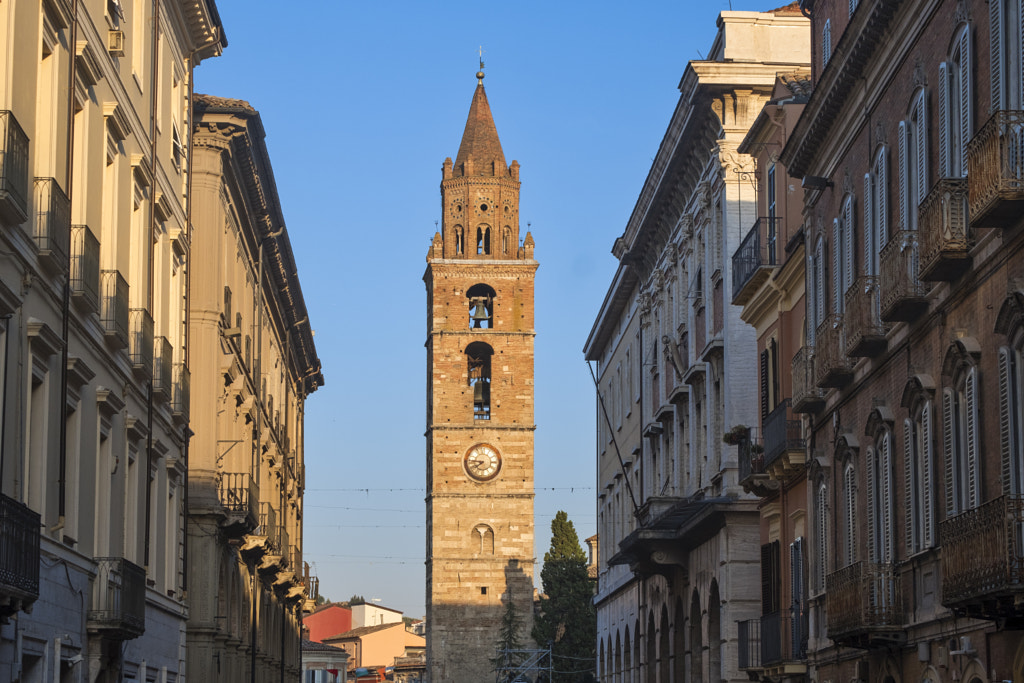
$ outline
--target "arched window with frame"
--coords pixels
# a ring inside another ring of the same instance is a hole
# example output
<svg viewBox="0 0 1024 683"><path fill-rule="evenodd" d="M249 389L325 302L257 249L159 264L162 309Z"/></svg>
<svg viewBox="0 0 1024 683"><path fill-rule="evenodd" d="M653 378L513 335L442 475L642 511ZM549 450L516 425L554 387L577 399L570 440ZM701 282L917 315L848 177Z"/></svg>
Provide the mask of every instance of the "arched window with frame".
<svg viewBox="0 0 1024 683"><path fill-rule="evenodd" d="M892 563L895 559L895 520L892 457L892 432L888 426L878 426L873 430L874 440L867 453L868 476L867 481L867 513L869 533L868 546L870 562L879 563Z"/></svg>
<svg viewBox="0 0 1024 683"><path fill-rule="evenodd" d="M1006 335L1008 344L999 348L997 362L999 390L999 437L1001 457L1001 490L1004 495L1024 496L1024 344L1024 291L1012 292L1005 300L997 317L996 333Z"/></svg>
<svg viewBox="0 0 1024 683"><path fill-rule="evenodd" d="M979 395L977 362L980 356L980 347L975 339L966 337L956 341L947 353L943 366L943 373L946 386L942 391L945 510L946 518L977 507L981 498L981 477L979 457Z"/></svg>
<svg viewBox="0 0 1024 683"><path fill-rule="evenodd" d="M879 261L880 253L889 240L888 152L888 148L883 143L877 150L870 170L864 177L863 217L864 233L864 274L869 277L879 276Z"/></svg>
<svg viewBox="0 0 1024 683"><path fill-rule="evenodd" d="M467 346L466 350L468 377L468 384L472 391L473 399L473 416L475 420L489 420L491 415L491 361L493 354L493 348L488 344L481 342L473 342Z"/></svg>
<svg viewBox="0 0 1024 683"><path fill-rule="evenodd" d="M814 511L815 557L813 587L817 594L823 593L825 589L825 578L829 569L829 514L830 508L828 500L828 489L825 477L823 476L818 479L814 492Z"/></svg>
<svg viewBox="0 0 1024 683"><path fill-rule="evenodd" d="M477 255L488 255L491 253L490 242L490 227L485 225L477 227L477 244L476 251Z"/></svg>
<svg viewBox="0 0 1024 683"><path fill-rule="evenodd" d="M908 412L908 417L903 420L904 520L904 530L906 553L908 557L934 546L936 539L935 515L936 485L934 441L934 387L929 375L916 375L909 380L904 390L902 405Z"/></svg>
<svg viewBox="0 0 1024 683"><path fill-rule="evenodd" d="M842 472L843 527L843 548L842 567L851 566L856 561L857 555L856 535L857 531L857 506L856 495L857 483L856 470L852 454L847 454L844 460Z"/></svg>
<svg viewBox="0 0 1024 683"><path fill-rule="evenodd" d="M939 117L938 131L939 141L939 173L942 178L962 178L967 176L966 147L973 133L973 114L971 26L963 22L957 27L950 46L947 60L940 63L937 92Z"/></svg>
<svg viewBox="0 0 1024 683"><path fill-rule="evenodd" d="M928 132L927 111L927 91L922 87L917 89L912 97L907 118L899 123L898 132L900 229L916 230L918 222L918 207L927 194L928 184L927 133Z"/></svg>
<svg viewBox="0 0 1024 683"><path fill-rule="evenodd" d="M482 283L478 283L469 288L466 293L469 317L469 328L474 329L494 329L494 305L496 297L496 291L488 285Z"/></svg>

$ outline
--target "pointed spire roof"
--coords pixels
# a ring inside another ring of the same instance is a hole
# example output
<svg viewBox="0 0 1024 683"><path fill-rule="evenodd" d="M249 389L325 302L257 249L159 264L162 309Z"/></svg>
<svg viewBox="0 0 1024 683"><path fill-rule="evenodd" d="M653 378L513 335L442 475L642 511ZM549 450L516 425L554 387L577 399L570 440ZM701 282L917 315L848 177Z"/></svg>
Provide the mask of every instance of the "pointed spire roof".
<svg viewBox="0 0 1024 683"><path fill-rule="evenodd" d="M508 176L508 169L483 85L483 71L477 73L478 81L453 170L455 176Z"/></svg>

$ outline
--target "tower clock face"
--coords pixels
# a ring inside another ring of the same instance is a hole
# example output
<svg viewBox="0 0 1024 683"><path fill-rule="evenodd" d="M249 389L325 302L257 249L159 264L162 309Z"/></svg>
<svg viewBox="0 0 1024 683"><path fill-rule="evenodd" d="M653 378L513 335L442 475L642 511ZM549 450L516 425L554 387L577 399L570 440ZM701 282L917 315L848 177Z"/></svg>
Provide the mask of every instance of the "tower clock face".
<svg viewBox="0 0 1024 683"><path fill-rule="evenodd" d="M495 448L487 444L479 444L470 448L465 457L464 464L467 474L476 481L489 481L497 475L501 467L501 457Z"/></svg>

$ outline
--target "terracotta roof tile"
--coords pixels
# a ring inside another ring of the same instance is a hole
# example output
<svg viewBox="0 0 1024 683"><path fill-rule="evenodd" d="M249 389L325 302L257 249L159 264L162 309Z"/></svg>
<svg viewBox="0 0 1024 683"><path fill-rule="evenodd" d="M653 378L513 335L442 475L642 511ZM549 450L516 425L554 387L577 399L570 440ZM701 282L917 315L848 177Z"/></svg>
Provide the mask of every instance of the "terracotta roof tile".
<svg viewBox="0 0 1024 683"><path fill-rule="evenodd" d="M453 170L454 176L504 176L509 174L505 159L482 82L476 88ZM467 161L470 161L468 174L464 165Z"/></svg>

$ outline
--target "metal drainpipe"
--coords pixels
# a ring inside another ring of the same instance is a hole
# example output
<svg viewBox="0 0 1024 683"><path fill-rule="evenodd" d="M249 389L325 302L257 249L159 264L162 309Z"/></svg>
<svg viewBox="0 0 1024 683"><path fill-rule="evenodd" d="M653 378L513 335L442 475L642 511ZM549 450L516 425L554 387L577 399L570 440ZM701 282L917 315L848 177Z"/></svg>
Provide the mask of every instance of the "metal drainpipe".
<svg viewBox="0 0 1024 683"><path fill-rule="evenodd" d="M70 274L71 252L68 248L62 297L61 400L59 434L58 521L54 530L63 528L66 514L67 434L67 405L68 371L67 373L70 305ZM68 131L66 157L66 194L71 208L73 197L73 168L75 83L78 1L73 0L73 7L69 45L68 90L68 104L67 123ZM70 209L68 230L70 235Z"/></svg>
<svg viewBox="0 0 1024 683"><path fill-rule="evenodd" d="M255 560L249 564L251 576L252 592L251 590L252 608L252 612L250 640L250 679L251 683L256 683L257 643L257 610L258 606L257 591L257 581Z"/></svg>
<svg viewBox="0 0 1024 683"><path fill-rule="evenodd" d="M282 612L281 635L281 649L280 672L280 683L285 683L285 653L286 637L287 615L287 608L283 601L281 607Z"/></svg>
<svg viewBox="0 0 1024 683"><path fill-rule="evenodd" d="M186 240L190 245L191 235L192 193L192 171L194 116L194 56L197 50L193 50L188 57L188 110L186 114L188 125L187 133L188 145L186 184L186 215L185 226ZM187 597L188 577L188 551L189 545L187 541L189 508L189 447L191 432L187 424L183 428L183 438L184 442L183 455L185 467L183 504L184 508L186 537L183 550L183 562L182 587L183 595ZM188 368L189 352L189 327L191 270L186 257L184 279L184 305L182 337L182 350L184 366Z"/></svg>
<svg viewBox="0 0 1024 683"><path fill-rule="evenodd" d="M160 0L153 0L153 46L151 62L151 73L150 154L151 186L155 186L157 179L156 167L157 141L156 123L157 119L157 89L159 46L159 23ZM151 530L152 483L151 474L153 466L153 383L151 378L147 383L147 470L145 474L146 494L145 528L144 537L144 567L148 578L149 574ZM149 202L149 218L148 253L146 311L153 309L153 274L154 254L153 235L155 231L155 187Z"/></svg>
<svg viewBox="0 0 1024 683"><path fill-rule="evenodd" d="M10 343L9 328L10 319L14 314L9 314L2 317L4 327L3 348L3 380L0 386L0 405L6 406L8 379L9 374L8 370L9 348ZM0 410L0 494L3 494L3 486L5 469L6 437L6 420L7 410Z"/></svg>

